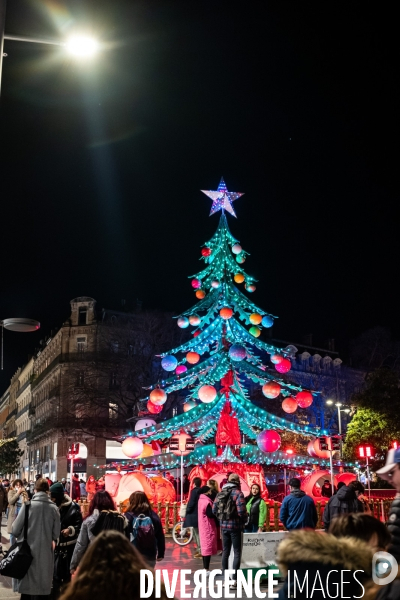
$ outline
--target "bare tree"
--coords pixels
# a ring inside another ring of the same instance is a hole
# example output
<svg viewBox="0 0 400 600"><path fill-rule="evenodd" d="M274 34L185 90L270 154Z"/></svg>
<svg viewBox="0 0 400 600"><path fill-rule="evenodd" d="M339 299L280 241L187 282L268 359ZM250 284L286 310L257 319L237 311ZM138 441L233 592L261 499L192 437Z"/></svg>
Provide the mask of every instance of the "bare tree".
<svg viewBox="0 0 400 600"><path fill-rule="evenodd" d="M399 342L392 340L389 329L381 327L375 327L364 332L357 338L351 341L350 348L350 355L353 366L364 369L369 373L374 370L386 366L398 371L400 364L400 346Z"/></svg>
<svg viewBox="0 0 400 600"><path fill-rule="evenodd" d="M114 437L129 429L127 418L139 415L141 400L148 394L143 388L166 375L161 366L161 361L156 355L182 342L183 334L169 314L153 311L147 311L137 314L124 316L118 320L106 320L99 325L97 332L97 347L95 351L73 355L64 374L56 417L58 427L67 430L76 429L99 436Z"/></svg>

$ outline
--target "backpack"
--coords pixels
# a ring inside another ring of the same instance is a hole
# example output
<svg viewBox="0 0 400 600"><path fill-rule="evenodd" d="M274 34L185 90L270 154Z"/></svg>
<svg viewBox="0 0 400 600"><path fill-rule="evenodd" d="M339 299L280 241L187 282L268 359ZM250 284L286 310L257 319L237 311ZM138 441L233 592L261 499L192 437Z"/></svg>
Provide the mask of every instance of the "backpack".
<svg viewBox="0 0 400 600"><path fill-rule="evenodd" d="M217 517L219 521L225 521L233 519L238 517L237 509L235 500L231 497L232 488L229 488L218 493L215 499L215 502L217 506Z"/></svg>
<svg viewBox="0 0 400 600"><path fill-rule="evenodd" d="M134 546L140 551L144 553L147 551L153 551L157 548L154 527L151 517L141 514L133 517L132 526L132 532L130 538Z"/></svg>

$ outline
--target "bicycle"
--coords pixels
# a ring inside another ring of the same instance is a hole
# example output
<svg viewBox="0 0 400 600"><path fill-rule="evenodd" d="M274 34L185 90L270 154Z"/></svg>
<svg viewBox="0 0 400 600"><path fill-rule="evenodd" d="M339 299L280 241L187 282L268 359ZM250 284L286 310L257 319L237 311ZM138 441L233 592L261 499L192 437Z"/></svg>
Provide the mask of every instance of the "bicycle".
<svg viewBox="0 0 400 600"><path fill-rule="evenodd" d="M172 530L172 535L174 542L181 546L184 546L190 543L193 538L193 527L184 527L184 521L186 514L186 505L182 503L180 510L179 516L179 520L174 526Z"/></svg>

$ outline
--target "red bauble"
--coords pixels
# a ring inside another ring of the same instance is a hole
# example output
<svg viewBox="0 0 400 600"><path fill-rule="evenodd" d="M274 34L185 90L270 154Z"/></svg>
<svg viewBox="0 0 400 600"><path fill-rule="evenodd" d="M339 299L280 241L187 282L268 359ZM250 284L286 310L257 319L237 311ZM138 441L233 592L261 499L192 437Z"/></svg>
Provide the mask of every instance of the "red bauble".
<svg viewBox="0 0 400 600"><path fill-rule="evenodd" d="M203 257L207 257L211 255L212 251L211 248L207 247L203 247L205 248L202 248L201 253Z"/></svg>
<svg viewBox="0 0 400 600"><path fill-rule="evenodd" d="M192 280L191 284L194 289L199 289L201 286L201 280L195 278L195 279Z"/></svg>
<svg viewBox="0 0 400 600"><path fill-rule="evenodd" d="M297 394L295 398L299 407L304 408L308 408L313 402L313 397L311 393L306 391L302 391Z"/></svg>
<svg viewBox="0 0 400 600"><path fill-rule="evenodd" d="M284 358L279 364L275 364L275 368L278 372L283 373L290 371L291 367L291 361L286 358Z"/></svg>
<svg viewBox="0 0 400 600"><path fill-rule="evenodd" d="M282 409L287 413L294 413L297 409L298 406L296 400L290 397L285 399L282 403Z"/></svg>
<svg viewBox="0 0 400 600"><path fill-rule="evenodd" d="M167 395L165 391L159 388L156 388L151 392L149 397L151 402L156 405L162 405L166 402L167 398Z"/></svg>
<svg viewBox="0 0 400 600"><path fill-rule="evenodd" d="M158 414L162 411L163 407L162 405L156 405L154 404L150 401L148 401L147 404L147 410L152 414Z"/></svg>
<svg viewBox="0 0 400 600"><path fill-rule="evenodd" d="M200 335L201 331L197 330L198 331L193 332L193 337L198 337L196 336Z"/></svg>
<svg viewBox="0 0 400 600"><path fill-rule="evenodd" d="M264 384L262 388L263 395L270 399L276 398L280 394L281 390L281 385L280 387L279 383L273 382L269 382L265 384Z"/></svg>
<svg viewBox="0 0 400 600"><path fill-rule="evenodd" d="M220 316L225 320L227 320L231 318L233 314L233 310L232 309L228 307L224 307L218 312L220 312Z"/></svg>

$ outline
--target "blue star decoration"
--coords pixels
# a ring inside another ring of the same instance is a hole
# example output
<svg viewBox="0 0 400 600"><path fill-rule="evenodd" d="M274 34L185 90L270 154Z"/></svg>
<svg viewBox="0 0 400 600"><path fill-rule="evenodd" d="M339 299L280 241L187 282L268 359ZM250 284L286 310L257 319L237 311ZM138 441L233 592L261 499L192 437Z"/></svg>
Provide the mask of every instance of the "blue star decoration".
<svg viewBox="0 0 400 600"><path fill-rule="evenodd" d="M203 190L200 190L214 201L213 202L210 213L210 216L220 210L224 211L225 210L229 212L232 216L236 217L236 214L232 205L232 202L236 200L243 195L243 193L229 192L227 188L223 178L222 177L217 191Z"/></svg>

